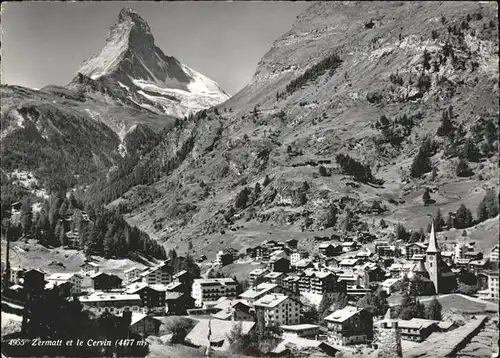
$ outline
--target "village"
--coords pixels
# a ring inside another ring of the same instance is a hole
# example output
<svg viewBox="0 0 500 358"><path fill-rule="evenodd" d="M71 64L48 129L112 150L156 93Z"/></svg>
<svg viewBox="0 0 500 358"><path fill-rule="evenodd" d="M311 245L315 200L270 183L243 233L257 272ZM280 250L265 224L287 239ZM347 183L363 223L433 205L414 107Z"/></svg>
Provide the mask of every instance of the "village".
<svg viewBox="0 0 500 358"><path fill-rule="evenodd" d="M300 248L300 242L295 239L279 242L268 240L254 247L243 250L228 248L218 252L212 263L202 256L197 264L208 269L199 278L184 270L176 271L169 259L147 268L130 267L117 275L103 271L98 263L88 260L81 265L79 272L63 272L47 274L38 268L14 267L10 268L10 286L2 292L4 304L20 309L34 291L56 290L68 300L78 300L84 308L97 316L107 312L117 316L131 312L130 330L144 337L160 335L165 317L178 316L193 318L197 323L183 339L191 345L223 351L229 350L234 339L229 338L236 324L242 336L260 328L272 332L278 344L272 348L273 354L283 354L293 349L318 349L329 357L340 353L362 354L365 349L384 351L388 357L402 356L402 348L411 351L421 343L455 329L457 342L461 343L483 327L486 321L492 319L497 326L499 318L486 315L487 311L493 312L499 301L498 244L485 254L476 250L473 242L446 243L438 238L432 225L431 231L423 242L406 243L383 241L362 233L345 241L336 237L317 237L317 255ZM441 313L441 302L438 314L400 313L403 304L425 305L427 310L436 310L435 298L456 299L486 307L484 315L462 322ZM249 271L244 283L234 277L223 277L218 270L240 261L259 267ZM463 284L464 277L475 277L478 292L467 295L456 288ZM494 343L498 337L492 337L492 351L498 350ZM371 302L374 297L381 302Z"/></svg>

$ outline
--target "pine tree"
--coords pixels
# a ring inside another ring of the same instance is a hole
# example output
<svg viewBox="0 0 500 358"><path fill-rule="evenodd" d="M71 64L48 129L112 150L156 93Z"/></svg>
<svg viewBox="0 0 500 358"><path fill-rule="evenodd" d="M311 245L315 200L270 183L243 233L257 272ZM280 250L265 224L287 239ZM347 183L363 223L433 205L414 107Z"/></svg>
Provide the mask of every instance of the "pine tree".
<svg viewBox="0 0 500 358"><path fill-rule="evenodd" d="M462 152L463 157L472 162L477 162L480 160L481 154L479 150L472 140L472 139L469 138L465 141Z"/></svg>
<svg viewBox="0 0 500 358"><path fill-rule="evenodd" d="M425 205L429 202L431 198L430 194L430 190L427 188L426 188L422 196L422 199Z"/></svg>
<svg viewBox="0 0 500 358"><path fill-rule="evenodd" d="M414 317L416 318L420 318L425 319L426 317L425 306L420 301L416 300L415 306Z"/></svg>
<svg viewBox="0 0 500 358"><path fill-rule="evenodd" d="M485 196L483 200L488 214L488 218L492 218L496 217L499 213L499 206L498 197L495 190L493 189L488 189Z"/></svg>
<svg viewBox="0 0 500 358"><path fill-rule="evenodd" d="M462 176L466 176L470 175L471 172L467 163L463 158L460 158L456 169L456 175L461 177Z"/></svg>
<svg viewBox="0 0 500 358"><path fill-rule="evenodd" d="M488 212L484 199L479 203L477 210L477 214L478 222L482 222L488 219L489 218L488 213Z"/></svg>
<svg viewBox="0 0 500 358"><path fill-rule="evenodd" d="M459 229L467 228L473 225L473 219L471 211L463 204L461 204L455 215L455 227Z"/></svg>
<svg viewBox="0 0 500 358"><path fill-rule="evenodd" d="M442 306L436 298L434 297L431 301L426 310L426 316L425 318L433 320L441 321L442 319Z"/></svg>
<svg viewBox="0 0 500 358"><path fill-rule="evenodd" d="M442 231L445 225L445 222L440 209L437 210L436 216L433 221L434 221L434 223L435 231L438 232Z"/></svg>
<svg viewBox="0 0 500 358"><path fill-rule="evenodd" d="M440 136L449 136L454 130L454 126L451 120L452 116L452 111L451 107L447 110L443 111L443 114L441 120L441 124L437 131L437 135Z"/></svg>
<svg viewBox="0 0 500 358"><path fill-rule="evenodd" d="M386 228L387 226L387 225L383 218L380 220L379 226L382 228Z"/></svg>
<svg viewBox="0 0 500 358"><path fill-rule="evenodd" d="M353 225L354 215L352 211L348 209L346 213L346 215L344 223L344 230L347 231L351 231L353 227Z"/></svg>
<svg viewBox="0 0 500 358"><path fill-rule="evenodd" d="M337 209L335 205L334 204L330 204L329 208L328 208L324 226L326 228L333 227L336 225L337 219Z"/></svg>
<svg viewBox="0 0 500 358"><path fill-rule="evenodd" d="M430 172L432 169L432 164L427 154L424 150L420 149L417 155L414 159L411 166L410 171L410 175L415 178L421 177L424 173Z"/></svg>

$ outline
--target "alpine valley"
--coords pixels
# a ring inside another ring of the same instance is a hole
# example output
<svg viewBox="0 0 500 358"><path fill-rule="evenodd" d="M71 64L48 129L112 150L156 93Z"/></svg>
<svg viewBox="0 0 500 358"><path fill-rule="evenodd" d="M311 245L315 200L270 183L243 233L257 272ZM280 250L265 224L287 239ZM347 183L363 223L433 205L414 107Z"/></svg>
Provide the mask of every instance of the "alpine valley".
<svg viewBox="0 0 500 358"><path fill-rule="evenodd" d="M278 38L259 63L251 82L231 98L217 83L167 55L155 45L149 26L137 13L128 8L121 11L102 50L84 63L68 86L49 86L36 90L15 86L2 86L2 193L2 210L10 210L11 204L29 198L35 207L51 191L75 189L74 196L87 206L102 207L122 217L165 248L213 258L222 247L245 248L269 239L299 238L302 246L313 248L315 236L328 236L339 231L369 231L381 236L418 234L427 228L429 214L436 217L438 209L448 223L440 228L449 239L466 234L482 249L489 250L498 238L498 212L481 217L476 211L486 194L498 186L498 125L499 107L498 68L498 4L493 2L392 2L345 2L315 2L298 17L291 30ZM454 220L463 203L474 216L463 223Z"/></svg>

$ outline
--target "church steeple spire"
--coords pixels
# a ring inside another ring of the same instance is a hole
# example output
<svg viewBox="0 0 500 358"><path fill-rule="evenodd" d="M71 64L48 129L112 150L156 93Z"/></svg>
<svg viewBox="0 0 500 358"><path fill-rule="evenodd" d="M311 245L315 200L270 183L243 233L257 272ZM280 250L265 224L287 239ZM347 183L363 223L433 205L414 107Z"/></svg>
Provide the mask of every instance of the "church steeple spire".
<svg viewBox="0 0 500 358"><path fill-rule="evenodd" d="M429 240L429 245L426 251L428 253L436 253L440 252L439 247L438 247L435 233L433 221L431 224L431 230Z"/></svg>

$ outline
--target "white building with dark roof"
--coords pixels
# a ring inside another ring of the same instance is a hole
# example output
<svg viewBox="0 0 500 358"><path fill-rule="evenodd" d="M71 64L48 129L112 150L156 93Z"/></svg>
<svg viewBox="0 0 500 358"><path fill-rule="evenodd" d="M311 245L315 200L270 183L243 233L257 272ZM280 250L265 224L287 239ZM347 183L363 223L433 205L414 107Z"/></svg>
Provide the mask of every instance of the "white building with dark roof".
<svg viewBox="0 0 500 358"><path fill-rule="evenodd" d="M147 307L142 307L142 302L139 294L132 294L108 292L95 292L89 295L80 297L79 300L86 309L96 314L101 314L106 311L107 311L113 314L120 314L125 311L129 311L139 313L144 313L147 311Z"/></svg>
<svg viewBox="0 0 500 358"><path fill-rule="evenodd" d="M217 300L222 297L232 298L236 298L237 293L236 291L237 287L237 283L231 278L212 278L208 279L194 279L192 286L192 296L195 300L195 307L203 307L205 302L212 302Z"/></svg>

